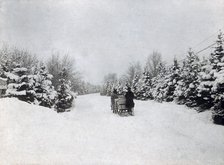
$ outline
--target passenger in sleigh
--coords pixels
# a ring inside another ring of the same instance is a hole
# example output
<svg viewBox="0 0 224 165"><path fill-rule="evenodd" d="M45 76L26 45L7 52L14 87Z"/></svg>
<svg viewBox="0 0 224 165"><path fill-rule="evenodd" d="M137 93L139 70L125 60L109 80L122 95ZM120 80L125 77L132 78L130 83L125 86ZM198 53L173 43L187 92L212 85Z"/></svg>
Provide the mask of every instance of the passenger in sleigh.
<svg viewBox="0 0 224 165"><path fill-rule="evenodd" d="M133 114L134 104L135 106L133 99L134 99L134 95L133 92L132 92L130 87L128 87L128 90L125 95L126 101L126 105L128 112L130 115L135 115Z"/></svg>
<svg viewBox="0 0 224 165"><path fill-rule="evenodd" d="M111 95L111 109L113 112L114 114L116 111L115 99L119 98L118 97L118 94L116 89L114 89Z"/></svg>

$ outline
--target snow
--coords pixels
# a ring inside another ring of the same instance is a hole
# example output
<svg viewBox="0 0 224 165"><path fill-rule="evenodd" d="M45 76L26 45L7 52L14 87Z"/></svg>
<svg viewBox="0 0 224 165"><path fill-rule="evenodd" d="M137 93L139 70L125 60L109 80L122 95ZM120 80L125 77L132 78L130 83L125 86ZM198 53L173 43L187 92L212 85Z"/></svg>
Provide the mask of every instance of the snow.
<svg viewBox="0 0 224 165"><path fill-rule="evenodd" d="M0 89L7 89L7 86L3 85L0 85Z"/></svg>
<svg viewBox="0 0 224 165"><path fill-rule="evenodd" d="M135 101L135 116L125 117L121 117L112 113L110 109L110 98L96 94L90 95L78 96L75 101L76 105L72 108L70 112L61 113L57 113L51 109L22 102L14 98L6 98L0 99L0 164L76 164L92 164L103 165L107 164L130 165L134 164L147 165L157 165L224 165L224 126L214 125L211 120L211 113L208 111L202 113L198 113L192 109L172 103L159 103L152 101Z"/></svg>
<svg viewBox="0 0 224 165"><path fill-rule="evenodd" d="M6 95L20 96L26 95L26 91L25 90L21 91L15 91L14 89L10 89L10 88L6 91ZM10 83L10 85L11 85L11 84Z"/></svg>
<svg viewBox="0 0 224 165"><path fill-rule="evenodd" d="M10 79L13 80L18 81L19 78L20 77L14 74L9 72L5 72L6 76Z"/></svg>
<svg viewBox="0 0 224 165"><path fill-rule="evenodd" d="M14 68L13 70L15 73L20 72L27 72L28 69L23 67L19 68Z"/></svg>
<svg viewBox="0 0 224 165"><path fill-rule="evenodd" d="M0 77L0 80L4 81L8 81L6 80L8 79Z"/></svg>

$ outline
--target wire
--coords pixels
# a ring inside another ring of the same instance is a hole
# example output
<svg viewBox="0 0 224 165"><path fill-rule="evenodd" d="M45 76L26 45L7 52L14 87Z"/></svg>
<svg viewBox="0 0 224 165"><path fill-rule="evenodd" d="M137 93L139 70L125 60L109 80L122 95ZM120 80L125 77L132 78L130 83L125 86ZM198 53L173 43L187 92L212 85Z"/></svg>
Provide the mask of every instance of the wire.
<svg viewBox="0 0 224 165"><path fill-rule="evenodd" d="M197 55L207 49L215 45L216 43L216 42L206 47L199 51L195 53Z"/></svg>
<svg viewBox="0 0 224 165"><path fill-rule="evenodd" d="M209 48L210 48L216 44L216 42L206 47L195 53L194 54L198 55L200 53L208 49ZM177 61L180 62L178 63L185 61L187 59L185 58ZM171 65L173 64L169 65L167 66L169 67L173 66Z"/></svg>
<svg viewBox="0 0 224 165"><path fill-rule="evenodd" d="M211 35L207 37L203 40L197 44L195 46L191 47L193 49L197 47L206 41L211 38L223 29L224 29L224 27L220 29ZM197 55L206 50L210 48L216 44L216 42L200 50L195 53ZM178 62L182 62L187 59L185 58L181 60L178 60ZM168 67L171 66L173 65L168 65Z"/></svg>
<svg viewBox="0 0 224 165"><path fill-rule="evenodd" d="M217 31L211 35L200 42L191 48L193 48L193 49L199 46L200 45L214 36L218 34L217 33L220 31Z"/></svg>

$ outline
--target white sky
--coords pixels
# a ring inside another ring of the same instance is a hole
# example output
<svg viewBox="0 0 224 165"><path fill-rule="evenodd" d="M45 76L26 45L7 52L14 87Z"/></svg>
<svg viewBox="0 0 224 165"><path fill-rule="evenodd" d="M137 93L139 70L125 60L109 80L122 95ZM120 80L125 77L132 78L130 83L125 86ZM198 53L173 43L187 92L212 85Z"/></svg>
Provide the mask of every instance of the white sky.
<svg viewBox="0 0 224 165"><path fill-rule="evenodd" d="M76 61L77 69L83 73L85 80L93 83L97 83L101 82L104 75L110 72L115 72L121 74L125 72L130 62L139 61L143 64L149 54L154 50L161 52L164 60L171 62L174 56L180 59L184 57L188 48L194 46L207 37L224 28L224 0L121 0L22 0L0 0L0 42L19 47L25 48L35 53L41 58L45 58L51 55L52 52L58 51L64 54L68 52ZM214 37L194 49L197 51L211 43L216 39L215 35Z"/></svg>

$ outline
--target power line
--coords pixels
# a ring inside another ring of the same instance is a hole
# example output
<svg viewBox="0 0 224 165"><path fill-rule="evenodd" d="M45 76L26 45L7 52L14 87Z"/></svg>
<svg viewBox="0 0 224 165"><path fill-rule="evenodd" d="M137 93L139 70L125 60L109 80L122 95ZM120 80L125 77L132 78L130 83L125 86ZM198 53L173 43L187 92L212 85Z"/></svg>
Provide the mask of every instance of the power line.
<svg viewBox="0 0 224 165"><path fill-rule="evenodd" d="M195 53L197 55L202 52L208 49L209 48L210 48L216 44L216 42L206 47ZM181 60L178 60L178 62L182 62L186 60L186 58L185 58ZM171 66L173 65L168 65L168 67Z"/></svg>
<svg viewBox="0 0 224 165"><path fill-rule="evenodd" d="M203 40L191 48L195 48L199 46L200 45L214 36L218 34L216 33L218 33L224 29L224 27L222 28L219 29L219 30L207 37Z"/></svg>
<svg viewBox="0 0 224 165"><path fill-rule="evenodd" d="M216 43L216 42L206 47L199 51L195 53L197 55L207 49L215 45Z"/></svg>
<svg viewBox="0 0 224 165"><path fill-rule="evenodd" d="M194 49L200 45L214 36L217 35L218 32L220 32L220 30L224 29L224 27L220 29L211 35L207 37L198 43L194 45L196 46L194 46L190 48ZM197 54L198 54L209 48L214 45L215 45L215 43L212 45L207 46L209 47L204 48L196 53ZM184 61L184 59L183 59L179 61Z"/></svg>
<svg viewBox="0 0 224 165"><path fill-rule="evenodd" d="M199 46L200 45L214 36L218 34L217 33L220 31L217 31L214 33L208 37L207 37L203 40L191 48L193 49Z"/></svg>
<svg viewBox="0 0 224 165"><path fill-rule="evenodd" d="M200 45L214 36L217 35L218 32L222 31L223 28L224 30L224 27L220 29L211 35L207 37L203 40L191 48L195 48L199 46ZM216 44L216 42L214 42L214 43L200 50L195 53L197 55L206 50L210 48ZM187 59L185 58L181 60L179 60L177 61L182 62ZM168 67L171 66L173 65L168 65Z"/></svg>

